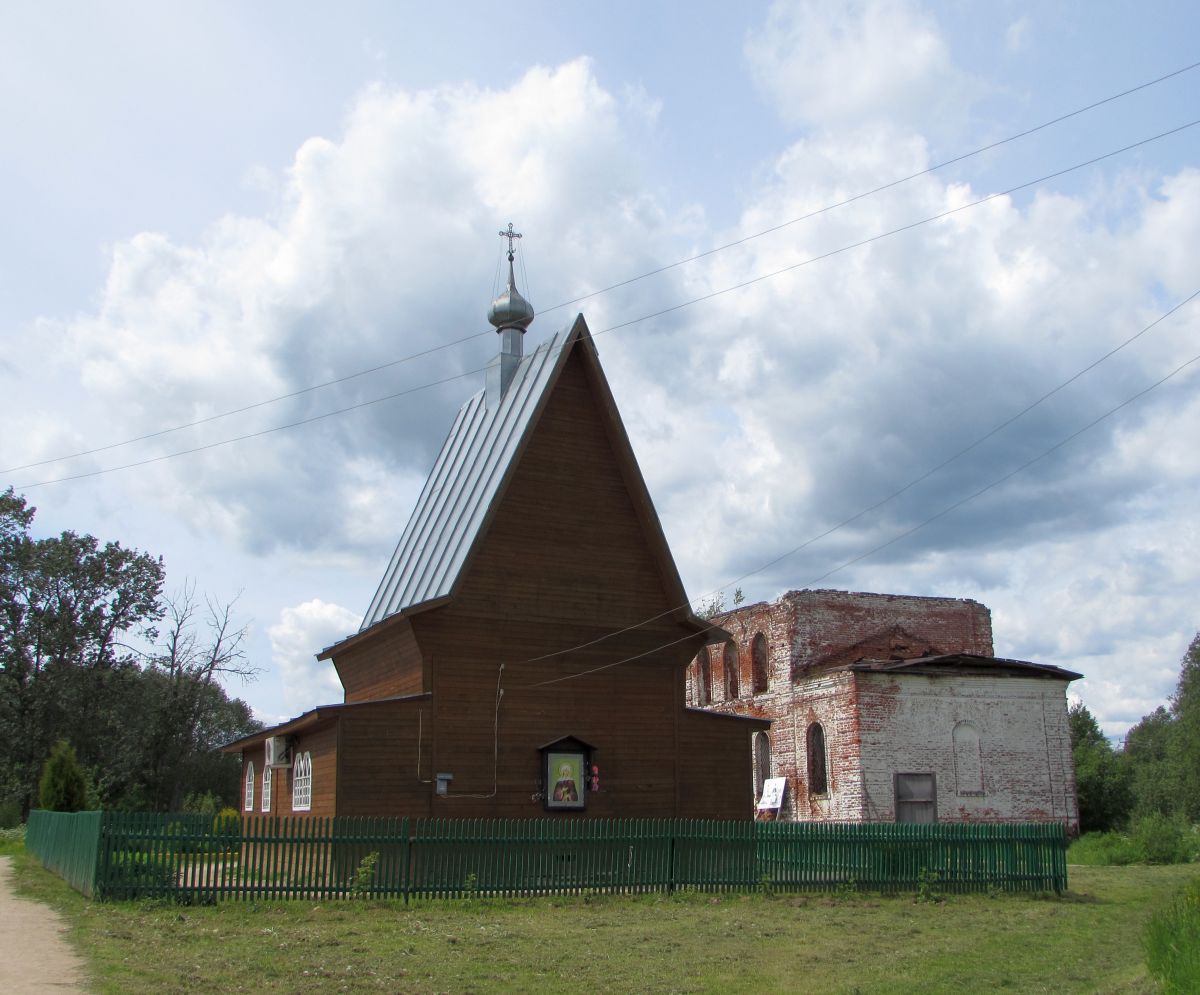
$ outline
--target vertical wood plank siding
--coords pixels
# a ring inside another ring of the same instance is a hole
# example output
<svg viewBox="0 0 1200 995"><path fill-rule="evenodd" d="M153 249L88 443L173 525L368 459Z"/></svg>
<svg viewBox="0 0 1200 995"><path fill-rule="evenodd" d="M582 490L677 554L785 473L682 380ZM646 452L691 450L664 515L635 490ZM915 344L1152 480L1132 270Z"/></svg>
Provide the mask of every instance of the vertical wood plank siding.
<svg viewBox="0 0 1200 995"><path fill-rule="evenodd" d="M601 792L588 795L586 812L560 817L565 822L599 818L695 815L744 819L753 803L748 775L750 724L700 716L690 725L685 747L676 741L675 724L683 718L678 694L684 667L703 637L669 616L641 627L643 620L674 608L660 562L647 542L646 513L632 494L630 475L638 472L615 448L583 360L569 358L504 494L499 495L483 537L449 605L413 616L412 627L422 651L433 660L431 684L434 706L424 714L430 764L455 776L444 798L428 790L429 806L404 812L445 817L531 818L544 811L538 746L569 734L594 745L601 774ZM723 757L716 780L687 775L687 768L699 754ZM639 627L569 653L537 659L632 626ZM677 796L677 784L686 776L689 786ZM497 724L497 682L503 692ZM628 657L640 657L612 668L608 665Z"/></svg>
<svg viewBox="0 0 1200 995"><path fill-rule="evenodd" d="M427 690L422 653L408 620L398 619L376 638L353 646L332 658L345 692L345 702L364 701L386 697L418 694Z"/></svg>
<svg viewBox="0 0 1200 995"><path fill-rule="evenodd" d="M112 900L158 897L189 903L255 899L420 898L658 892L681 888L709 891L740 890L827 891L849 887L878 892L913 891L925 886L945 891L1063 891L1067 888L1066 833L1063 825L850 824L661 819L502 819L288 818L260 816L222 821L208 816L111 813L34 813L30 820L26 845L43 863L81 891Z"/></svg>

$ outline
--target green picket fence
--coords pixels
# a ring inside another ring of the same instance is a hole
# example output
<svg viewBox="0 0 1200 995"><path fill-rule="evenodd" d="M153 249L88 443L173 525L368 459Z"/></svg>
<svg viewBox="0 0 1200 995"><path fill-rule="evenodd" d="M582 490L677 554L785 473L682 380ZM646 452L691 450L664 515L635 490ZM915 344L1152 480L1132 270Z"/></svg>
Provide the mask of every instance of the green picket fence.
<svg viewBox="0 0 1200 995"><path fill-rule="evenodd" d="M27 847L80 891L100 899L159 897L188 902L262 898L303 899L517 896L601 892L661 892L684 888L708 891L766 889L782 891L856 889L886 892L930 887L946 891L1012 890L1063 891L1067 887L1065 829L1060 825L925 825L781 823L662 819L438 819L250 816L223 821L207 816L98 812L73 814L34 812L27 831Z"/></svg>
<svg viewBox="0 0 1200 995"><path fill-rule="evenodd" d="M99 811L64 813L32 810L26 826L25 847L48 869L57 874L75 889L92 898L95 879L96 859L101 831L103 813Z"/></svg>

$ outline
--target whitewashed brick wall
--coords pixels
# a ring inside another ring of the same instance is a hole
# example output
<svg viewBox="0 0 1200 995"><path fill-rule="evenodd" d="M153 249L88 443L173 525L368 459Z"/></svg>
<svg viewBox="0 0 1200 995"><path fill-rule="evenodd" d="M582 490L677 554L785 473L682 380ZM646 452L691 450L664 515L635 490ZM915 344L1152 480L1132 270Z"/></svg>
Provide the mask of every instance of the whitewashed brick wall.
<svg viewBox="0 0 1200 995"><path fill-rule="evenodd" d="M894 774L934 772L936 779L938 821L1064 821L1076 831L1078 822L1066 711L1066 681L1012 677L891 675L856 673L861 718L859 731L865 819L891 822L894 818ZM966 793L958 782L952 736L956 723L967 721L978 729L984 793Z"/></svg>

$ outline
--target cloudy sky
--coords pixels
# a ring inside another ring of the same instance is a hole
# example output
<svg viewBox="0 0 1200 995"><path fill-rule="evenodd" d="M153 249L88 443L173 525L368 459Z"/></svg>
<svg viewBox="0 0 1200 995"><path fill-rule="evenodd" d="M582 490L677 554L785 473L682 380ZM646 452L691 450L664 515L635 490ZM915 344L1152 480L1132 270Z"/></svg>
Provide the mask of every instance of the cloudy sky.
<svg viewBox="0 0 1200 995"><path fill-rule="evenodd" d="M5 397L0 479L37 504L39 534L71 528L164 555L172 589L189 582L221 601L238 596L260 680L234 689L268 722L340 696L336 678L312 654L357 628L456 407L477 388L496 341L485 321L507 221L522 231L522 288L539 311L526 348L585 313L691 596L740 586L752 601L811 586L977 598L992 608L997 653L1084 671L1075 690L1115 736L1170 695L1184 648L1200 626L1197 497L1200 361L1106 417L1200 353L1198 298L1006 427L926 476L1200 290L1200 126L1157 137L1200 118L1198 68L941 169L927 169L1195 63L1200 11L1191 3L823 2L668 5L430 4L46 3L8 10L0 37L0 396ZM268 430L381 398L390 398L281 431ZM1155 140L1053 178L1042 178L1148 139Z"/></svg>

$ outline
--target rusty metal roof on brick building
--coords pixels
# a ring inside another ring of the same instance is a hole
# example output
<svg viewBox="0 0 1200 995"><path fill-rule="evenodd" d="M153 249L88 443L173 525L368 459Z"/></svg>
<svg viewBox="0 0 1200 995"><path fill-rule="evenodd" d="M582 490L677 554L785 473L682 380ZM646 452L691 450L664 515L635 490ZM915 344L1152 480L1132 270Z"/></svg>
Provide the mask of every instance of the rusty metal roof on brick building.
<svg viewBox="0 0 1200 995"><path fill-rule="evenodd" d="M521 360L511 384L494 410L488 410L484 389L464 403L441 450L360 627L360 632L398 612L449 596L509 468L558 369L569 350L565 348L587 330L581 315L570 328L559 332Z"/></svg>
<svg viewBox="0 0 1200 995"><path fill-rule="evenodd" d="M850 664L848 669L859 671L882 673L902 673L932 675L951 672L963 672L984 673L1005 676L1041 677L1064 680L1068 682L1082 678L1082 674L1052 665L965 653L954 653L897 660L860 660Z"/></svg>

